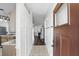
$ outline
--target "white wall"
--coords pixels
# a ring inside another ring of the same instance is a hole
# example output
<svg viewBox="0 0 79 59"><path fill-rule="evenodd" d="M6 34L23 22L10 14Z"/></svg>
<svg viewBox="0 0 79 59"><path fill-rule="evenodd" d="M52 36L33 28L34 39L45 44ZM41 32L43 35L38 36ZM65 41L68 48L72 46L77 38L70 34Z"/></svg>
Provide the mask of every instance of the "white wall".
<svg viewBox="0 0 79 59"><path fill-rule="evenodd" d="M53 54L53 46L52 48L53 42L53 27L50 26L53 26L53 11L56 5L56 2L53 6L52 10L50 12L47 16L44 22L45 34L45 41L48 52L51 57ZM46 30L46 28L47 28L47 29Z"/></svg>
<svg viewBox="0 0 79 59"><path fill-rule="evenodd" d="M44 39L44 25L41 30L42 30L41 33L41 39Z"/></svg>
<svg viewBox="0 0 79 59"><path fill-rule="evenodd" d="M37 36L38 36L38 33L42 31L40 29L43 27L40 25L37 26L34 26L34 35Z"/></svg>
<svg viewBox="0 0 79 59"><path fill-rule="evenodd" d="M44 27L43 29L42 25L37 25L39 26L34 26L34 35L37 36L38 36L38 33L41 32L41 39L45 38L44 37L44 31L43 33Z"/></svg>
<svg viewBox="0 0 79 59"><path fill-rule="evenodd" d="M51 26L53 26L53 19L52 11L47 17L44 23L45 29L45 40L46 46L48 50L49 55L52 56L53 54L53 47L51 46L53 43L53 27L51 29ZM48 29L48 27L49 27L49 28Z"/></svg>
<svg viewBox="0 0 79 59"><path fill-rule="evenodd" d="M9 27L9 32L16 32L16 10L15 10L10 13L9 14L10 18Z"/></svg>
<svg viewBox="0 0 79 59"><path fill-rule="evenodd" d="M24 3L17 3L16 6L16 55L23 56L28 56L31 50L33 43L34 40L33 35L33 30L32 17L32 12L30 15L24 5Z"/></svg>

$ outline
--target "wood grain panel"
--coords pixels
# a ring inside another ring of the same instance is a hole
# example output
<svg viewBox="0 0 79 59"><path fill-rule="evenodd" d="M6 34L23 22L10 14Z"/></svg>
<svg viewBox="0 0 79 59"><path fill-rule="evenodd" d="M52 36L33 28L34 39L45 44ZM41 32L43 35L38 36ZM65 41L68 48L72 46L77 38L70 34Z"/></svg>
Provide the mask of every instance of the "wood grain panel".
<svg viewBox="0 0 79 59"><path fill-rule="evenodd" d="M68 4L70 5L70 14L69 12L70 16L70 24L65 26L59 27L55 27L54 30L55 32L59 32L61 34L60 45L61 49L60 47L60 55L64 56L62 55L69 56L79 56L79 4L78 3L74 4L76 3L72 3Z"/></svg>
<svg viewBox="0 0 79 59"><path fill-rule="evenodd" d="M60 56L60 34L58 33L54 33L55 37L54 35L53 45L54 49L53 50L54 54L52 55L56 56Z"/></svg>

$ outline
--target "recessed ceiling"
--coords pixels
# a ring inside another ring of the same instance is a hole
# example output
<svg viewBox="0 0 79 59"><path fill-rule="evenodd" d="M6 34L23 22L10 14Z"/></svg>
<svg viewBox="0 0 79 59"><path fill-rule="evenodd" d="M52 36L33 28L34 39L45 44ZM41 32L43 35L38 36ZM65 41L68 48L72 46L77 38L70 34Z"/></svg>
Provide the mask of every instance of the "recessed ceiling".
<svg viewBox="0 0 79 59"><path fill-rule="evenodd" d="M28 10L32 11L33 15L34 26L35 25L39 25L43 24L44 20L46 16L50 11L52 9L53 5L52 3L26 3L25 6L26 6Z"/></svg>
<svg viewBox="0 0 79 59"><path fill-rule="evenodd" d="M14 3L0 3L0 7L2 10L3 8L5 12L8 13L13 12L11 11L16 10L16 4Z"/></svg>

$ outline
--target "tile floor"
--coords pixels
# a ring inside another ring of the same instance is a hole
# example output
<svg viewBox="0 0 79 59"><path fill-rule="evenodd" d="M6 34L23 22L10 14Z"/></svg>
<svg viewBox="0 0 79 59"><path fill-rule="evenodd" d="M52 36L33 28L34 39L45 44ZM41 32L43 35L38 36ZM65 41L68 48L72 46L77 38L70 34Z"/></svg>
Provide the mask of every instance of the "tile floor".
<svg viewBox="0 0 79 59"><path fill-rule="evenodd" d="M49 56L48 53L47 48L43 45L38 45L40 46L36 45L38 46L33 46L32 50L30 54L30 56ZM2 48L0 48L0 56L2 56Z"/></svg>
<svg viewBox="0 0 79 59"><path fill-rule="evenodd" d="M30 54L30 56L50 56L48 54L47 47L46 49L45 45L38 45L40 46L36 45L38 46L33 46L32 50Z"/></svg>

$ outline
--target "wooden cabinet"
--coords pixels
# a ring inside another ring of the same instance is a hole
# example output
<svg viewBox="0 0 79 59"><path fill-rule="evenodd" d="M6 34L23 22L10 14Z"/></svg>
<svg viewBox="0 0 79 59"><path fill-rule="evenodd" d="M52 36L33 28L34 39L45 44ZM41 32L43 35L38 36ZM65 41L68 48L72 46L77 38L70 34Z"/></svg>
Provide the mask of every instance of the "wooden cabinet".
<svg viewBox="0 0 79 59"><path fill-rule="evenodd" d="M2 52L2 56L16 56L16 50L15 45L3 45Z"/></svg>
<svg viewBox="0 0 79 59"><path fill-rule="evenodd" d="M70 3L70 4L68 4L68 9L69 9L69 11L68 14L69 16L68 17L69 18L69 24L68 25L62 25L62 26L54 27L54 31L55 33L59 33L59 34L57 34L56 35L54 34L54 37L56 37L56 38L54 38L54 43L58 45L54 45L53 51L54 50L54 53L53 54L56 56L56 55L60 55L60 56L79 56L79 4L78 3ZM57 5L55 9L57 9L60 4L57 4L58 6ZM54 19L54 25L55 25L55 19ZM55 12L54 12L54 16L55 16ZM61 17L62 17L62 16ZM55 18L55 17L54 17ZM63 19L62 20L63 20Z"/></svg>
<svg viewBox="0 0 79 59"><path fill-rule="evenodd" d="M53 50L54 54L52 55L56 56L59 56L60 54L60 34L55 32L54 31L54 36L53 45L54 49Z"/></svg>

